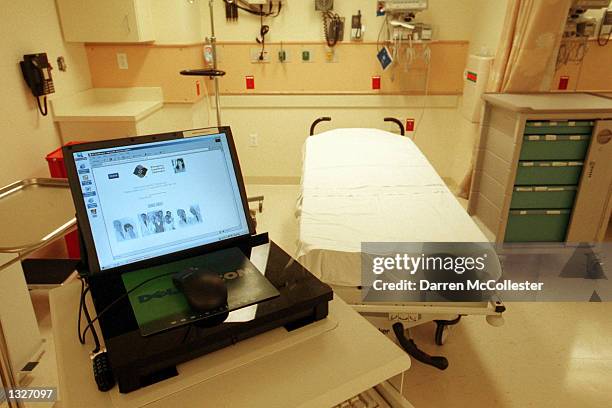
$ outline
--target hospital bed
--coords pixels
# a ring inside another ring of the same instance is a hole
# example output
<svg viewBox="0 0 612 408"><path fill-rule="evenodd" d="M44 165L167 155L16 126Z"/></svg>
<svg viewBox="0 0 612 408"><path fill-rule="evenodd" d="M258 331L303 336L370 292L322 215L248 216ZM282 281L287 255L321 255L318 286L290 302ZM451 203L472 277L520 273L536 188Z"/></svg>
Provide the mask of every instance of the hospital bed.
<svg viewBox="0 0 612 408"><path fill-rule="evenodd" d="M296 214L299 220L298 260L319 278L333 287L335 292L386 334L394 335L402 347L417 360L444 370L448 364L445 358L430 356L418 349L409 336L408 328L432 321L436 323L435 341L439 346L444 343L450 327L466 315L483 315L494 327L503 324L504 305L501 301L471 302L449 302L363 303L361 292L361 242L490 242L460 204L419 149L409 138L381 130L356 128L331 130L315 135L316 124L332 119L325 117L315 120L305 143L301 191ZM400 120L386 117L385 121L397 123L403 136L404 130Z"/></svg>

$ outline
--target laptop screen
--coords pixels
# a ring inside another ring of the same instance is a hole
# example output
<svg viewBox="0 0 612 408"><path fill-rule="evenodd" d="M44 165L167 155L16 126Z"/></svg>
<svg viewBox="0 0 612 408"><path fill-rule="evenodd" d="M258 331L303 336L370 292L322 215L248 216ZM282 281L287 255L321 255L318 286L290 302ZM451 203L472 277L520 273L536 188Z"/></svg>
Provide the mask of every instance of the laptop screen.
<svg viewBox="0 0 612 408"><path fill-rule="evenodd" d="M249 228L226 133L214 134L124 146L72 152L100 269L106 270L224 240L249 234Z"/></svg>

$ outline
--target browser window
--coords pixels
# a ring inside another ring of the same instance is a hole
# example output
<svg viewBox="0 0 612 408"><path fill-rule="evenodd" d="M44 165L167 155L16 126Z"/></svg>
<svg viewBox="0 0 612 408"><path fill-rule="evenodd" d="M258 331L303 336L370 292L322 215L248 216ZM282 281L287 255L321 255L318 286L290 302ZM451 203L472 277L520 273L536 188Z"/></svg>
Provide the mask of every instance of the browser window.
<svg viewBox="0 0 612 408"><path fill-rule="evenodd" d="M189 138L73 153L83 197L101 270L109 269L227 239L247 234L249 230L246 215L243 209L239 188L226 135L222 133Z"/></svg>

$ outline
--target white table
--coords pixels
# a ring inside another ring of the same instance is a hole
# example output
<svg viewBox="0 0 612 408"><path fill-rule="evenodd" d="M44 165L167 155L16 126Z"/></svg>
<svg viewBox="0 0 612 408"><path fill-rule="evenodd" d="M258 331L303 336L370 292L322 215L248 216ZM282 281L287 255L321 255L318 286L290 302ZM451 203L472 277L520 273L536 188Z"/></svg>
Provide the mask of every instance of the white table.
<svg viewBox="0 0 612 408"><path fill-rule="evenodd" d="M410 359L407 354L337 297L329 304L329 318L291 332L278 328L178 366L179 376L127 394L119 394L117 387L106 393L99 392L93 379L91 363L88 356L93 345L80 346L76 334L76 320L80 287L77 281L51 291L50 296L52 323L58 363L60 407L139 407L144 405L152 407L330 407L407 370L410 366ZM251 258L257 266L258 260L256 255Z"/></svg>

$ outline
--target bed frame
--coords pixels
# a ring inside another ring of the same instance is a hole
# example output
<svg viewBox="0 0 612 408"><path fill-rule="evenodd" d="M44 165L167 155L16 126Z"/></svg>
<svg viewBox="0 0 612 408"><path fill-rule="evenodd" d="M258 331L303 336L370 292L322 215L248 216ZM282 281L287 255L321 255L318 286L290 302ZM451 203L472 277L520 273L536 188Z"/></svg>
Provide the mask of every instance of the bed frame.
<svg viewBox="0 0 612 408"><path fill-rule="evenodd" d="M399 303L363 303L361 299L361 287L331 285L335 293L348 303L355 310L367 319L383 333L395 341L412 357L421 362L443 370L448 367L448 360L442 356L433 356L419 349L410 336L409 329L433 321L436 325L434 337L435 343L440 346L446 342L450 329L460 321L462 316L473 315L484 316L488 323L497 327L503 325L504 320L502 315L506 308L500 299L483 302L435 302L425 303L421 302ZM310 136L314 135L318 123L332 121L330 116L316 118L310 126ZM405 136L405 128L399 119L387 116L383 121L398 124L401 136Z"/></svg>

